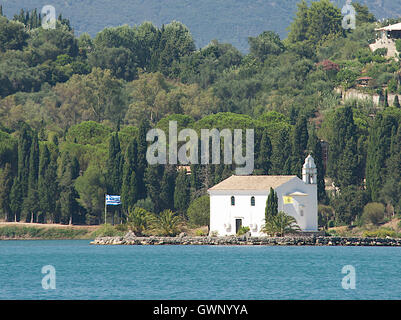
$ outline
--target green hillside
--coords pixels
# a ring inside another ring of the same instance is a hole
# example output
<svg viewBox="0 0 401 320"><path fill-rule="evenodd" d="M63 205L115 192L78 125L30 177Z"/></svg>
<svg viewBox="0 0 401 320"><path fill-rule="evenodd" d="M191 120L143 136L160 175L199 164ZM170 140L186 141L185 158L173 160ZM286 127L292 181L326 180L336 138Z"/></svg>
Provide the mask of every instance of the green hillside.
<svg viewBox="0 0 401 320"><path fill-rule="evenodd" d="M180 21L190 28L198 47L203 47L213 39L232 44L243 52L248 48L247 37L255 36L266 30L271 30L279 33L282 38L286 36L288 26L292 20L296 11L297 0L202 0L196 1L192 0L132 0L128 1L118 0L55 0L50 3L55 7L57 12L70 19L72 25L78 35L86 31L93 36L105 27L126 24L132 25L141 23L145 21L150 21L159 26L166 24L174 20ZM367 4L370 10L378 18L401 17L401 1L387 0L360 0L360 4ZM2 0L5 16L11 17L22 8L31 10L49 4L48 0ZM345 0L330 1L340 7L344 4Z"/></svg>
<svg viewBox="0 0 401 320"><path fill-rule="evenodd" d="M151 164L146 157L149 145L146 137L151 128L161 129L169 135L169 121L176 121L179 130L189 127L199 134L202 129L255 129L253 175L300 175L306 156L311 153L316 161L320 227L379 225L401 215L401 61L393 54L390 58L385 47L371 52L369 45L375 38L376 21L366 6L357 5L356 30L343 30L341 10L328 0L320 0L309 5L304 1L300 2L295 17L289 24L288 37L282 41L276 32L265 31L249 39L249 53L244 54L231 44L215 41L198 50L190 30L181 22L173 22L160 27L147 22L133 27L127 25L103 29L94 36L73 34L69 20L58 17L56 29L42 29L37 12L23 12L13 20L0 15L0 220L28 222L74 224L104 224L104 194L121 195L121 210L110 208L107 221L136 223L137 233L143 232L147 212L152 213L150 222L160 234L176 234L179 218L190 226L207 220L207 212L197 208L207 207L207 189L234 174L243 165L236 162L204 165L191 161L190 176L174 165ZM348 92L357 93L362 99L345 97ZM162 221L170 221L168 230L162 230ZM395 44L401 53L401 38ZM371 79L362 86L360 79Z"/></svg>

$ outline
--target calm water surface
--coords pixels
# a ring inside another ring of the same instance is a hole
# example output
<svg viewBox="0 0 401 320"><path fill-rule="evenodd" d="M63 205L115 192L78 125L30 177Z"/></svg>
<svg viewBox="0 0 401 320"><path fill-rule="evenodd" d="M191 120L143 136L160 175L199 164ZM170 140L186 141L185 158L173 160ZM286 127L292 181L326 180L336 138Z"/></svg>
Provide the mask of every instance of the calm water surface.
<svg viewBox="0 0 401 320"><path fill-rule="evenodd" d="M86 240L38 240L34 241L0 241L0 299L148 299L152 300L169 299L247 299L258 300L283 299L401 299L401 248L365 247L242 247L198 246L93 246ZM53 265L56 270L56 290L46 290L42 289L42 279L45 275L40 272L44 265ZM344 276L341 272L344 265L353 265L356 271L356 290L343 290L341 283Z"/></svg>

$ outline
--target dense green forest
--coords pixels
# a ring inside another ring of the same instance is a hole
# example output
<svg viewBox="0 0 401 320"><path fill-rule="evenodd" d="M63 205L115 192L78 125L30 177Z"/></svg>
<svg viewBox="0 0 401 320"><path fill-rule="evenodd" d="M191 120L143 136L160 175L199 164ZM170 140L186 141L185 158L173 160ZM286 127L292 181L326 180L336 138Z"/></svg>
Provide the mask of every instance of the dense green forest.
<svg viewBox="0 0 401 320"><path fill-rule="evenodd" d="M37 11L22 11L11 19L0 16L0 206L2 215L7 221L52 222L79 224L103 224L104 193L122 195L123 207L109 210L111 216L125 218L130 208L140 207L157 214L168 208L193 222L199 221L195 209L206 200L206 189L233 174L235 167L230 165L191 165L191 175L173 166L148 165L145 157L147 148L146 134L150 128L160 128L168 132L168 121L177 121L179 128L208 129L255 129L255 174L301 174L301 167L307 154L312 152L318 167L319 216L321 225L358 223L365 205L373 201L384 204L389 215L401 213L401 109L397 99L389 106L388 93L401 93L400 62L393 58L385 59L383 51L371 52L368 46L375 38L376 19L365 6L353 3L357 10L357 29L345 31L341 26L342 17L340 9L327 0L321 0L310 5L301 0L295 18L289 27L288 37L282 40L276 32L266 31L249 39L250 53L245 55L231 44L214 41L198 51L189 29L181 23L174 22L158 27L148 22L132 27L127 25L103 29L93 37L85 33L76 38L69 20L59 16L56 29L42 29ZM383 95L379 106L368 100L343 100L334 88L346 89L355 86L355 80L362 75L370 75L376 81L365 92ZM327 141L329 148L327 167L324 162L321 140ZM326 193L324 177L333 183L336 191Z"/></svg>
<svg viewBox="0 0 401 320"><path fill-rule="evenodd" d="M46 0L2 0L5 15L12 17L22 8L26 10L40 9L44 6L50 4L54 6L57 12L71 19L71 23L77 35L87 32L93 37L106 27L117 26L124 24L139 25L146 21L152 21L155 25L160 27L174 20L181 21L190 29L198 48L203 47L209 43L213 38L221 42L230 43L242 52L246 52L249 47L247 40L248 36L256 36L266 30L276 31L282 39L287 36L287 28L296 13L298 0L196 0L132 0L128 1L120 0L54 0L50 2ZM358 0L362 4L367 5L374 15L379 19L392 17L396 18L401 16L401 2L393 0ZM345 4L346 0L332 0L331 2L340 8ZM307 0L308 4L313 0Z"/></svg>

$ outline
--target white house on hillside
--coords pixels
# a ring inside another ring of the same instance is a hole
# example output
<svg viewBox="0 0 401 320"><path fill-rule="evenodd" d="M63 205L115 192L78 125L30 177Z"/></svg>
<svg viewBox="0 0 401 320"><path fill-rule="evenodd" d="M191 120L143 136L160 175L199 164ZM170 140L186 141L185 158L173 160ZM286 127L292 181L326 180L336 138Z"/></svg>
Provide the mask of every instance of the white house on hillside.
<svg viewBox="0 0 401 320"><path fill-rule="evenodd" d="M210 195L210 232L217 232L219 236L231 235L235 235L241 226L250 226L250 231L252 236L263 236L264 234L260 232L262 224L264 224L266 201L272 187L278 195L278 210L283 211L295 218L302 231L318 231L318 216L317 211L318 207L317 194L317 170L313 158L309 155L306 159L302 171L302 180L295 176L238 176L234 175L211 188L208 191Z"/></svg>

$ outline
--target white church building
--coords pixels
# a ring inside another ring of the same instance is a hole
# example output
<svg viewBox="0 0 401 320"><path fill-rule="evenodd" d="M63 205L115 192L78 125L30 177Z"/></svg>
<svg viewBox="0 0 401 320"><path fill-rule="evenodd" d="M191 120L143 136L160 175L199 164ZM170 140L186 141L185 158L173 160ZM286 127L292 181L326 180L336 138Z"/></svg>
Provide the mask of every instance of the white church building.
<svg viewBox="0 0 401 320"><path fill-rule="evenodd" d="M216 185L208 190L210 197L210 232L217 232L217 236L235 235L242 226L247 226L250 228L251 236L262 236L266 235L261 232L261 228L264 223L266 202L271 188L273 188L277 194L278 200L278 210L283 211L289 215L294 217L302 231L309 232L314 232L318 231L318 219L317 180L317 170L313 159L310 154L306 159L302 171L302 180L295 176L242 176L234 175Z"/></svg>

